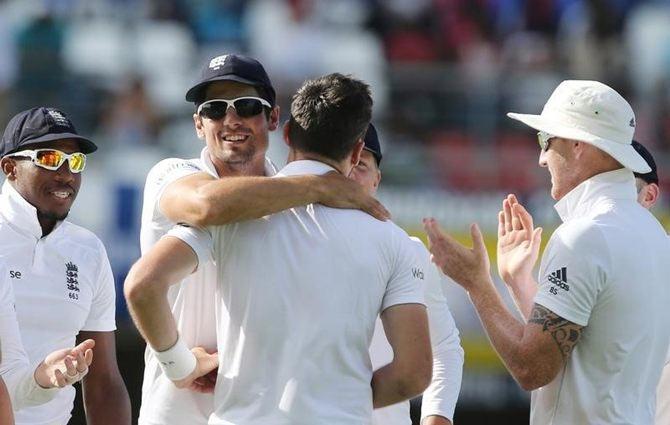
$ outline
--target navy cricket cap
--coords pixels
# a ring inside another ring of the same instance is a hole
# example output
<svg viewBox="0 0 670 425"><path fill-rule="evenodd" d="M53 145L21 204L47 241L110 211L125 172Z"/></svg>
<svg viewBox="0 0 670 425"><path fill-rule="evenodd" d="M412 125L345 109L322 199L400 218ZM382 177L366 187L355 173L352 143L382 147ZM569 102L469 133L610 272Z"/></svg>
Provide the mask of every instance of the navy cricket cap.
<svg viewBox="0 0 670 425"><path fill-rule="evenodd" d="M378 167L382 159L382 154L377 132L376 129L372 123L370 123L367 131L364 138L364 149L370 151L373 155L377 163Z"/></svg>
<svg viewBox="0 0 670 425"><path fill-rule="evenodd" d="M657 167L653 157L649 151L640 143L634 140L633 139L632 146L637 152L645 161L651 169L651 171L647 173L634 173L635 177L640 178L648 183L653 183L658 184L659 180L657 172Z"/></svg>
<svg viewBox="0 0 670 425"><path fill-rule="evenodd" d="M97 150L97 146L90 140L79 135L71 121L63 112L53 108L37 107L19 113L10 120L5 129L0 146L0 157L19 150L26 145L39 144L64 139L73 139L77 140L81 152L87 154Z"/></svg>
<svg viewBox="0 0 670 425"><path fill-rule="evenodd" d="M204 98L207 85L216 81L235 81L253 86L259 89L259 95L266 100L274 107L276 99L276 94L268 75L261 63L254 59L246 56L234 54L216 56L211 59L203 70L200 81L188 90L185 97L188 102L201 103Z"/></svg>

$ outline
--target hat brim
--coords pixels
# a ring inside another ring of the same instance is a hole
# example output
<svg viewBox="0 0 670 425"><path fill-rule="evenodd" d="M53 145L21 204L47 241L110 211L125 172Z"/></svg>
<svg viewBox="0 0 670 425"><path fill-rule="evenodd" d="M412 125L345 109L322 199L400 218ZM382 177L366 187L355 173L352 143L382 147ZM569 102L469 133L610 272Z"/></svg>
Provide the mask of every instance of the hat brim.
<svg viewBox="0 0 670 425"><path fill-rule="evenodd" d="M507 113L508 117L521 122L534 129L545 132L558 137L581 141L588 143L607 153L628 169L637 173L649 173L651 169L646 162L633 147L631 143L623 144L600 138L592 134L580 129L568 126L539 115L512 113Z"/></svg>
<svg viewBox="0 0 670 425"><path fill-rule="evenodd" d="M213 82L220 81L233 81L249 85L255 87L264 87L258 84L258 82L243 78L232 74L215 77L204 81L199 83L188 90L185 96L186 101L193 102L197 102L201 101L204 97L203 91L205 90L206 86Z"/></svg>
<svg viewBox="0 0 670 425"><path fill-rule="evenodd" d="M97 145L90 140L77 134L67 132L63 133L50 133L34 139L26 140L18 147L13 151L17 151L27 145L48 143L56 140L69 139L74 139L78 142L81 152L87 154L94 152L98 149Z"/></svg>

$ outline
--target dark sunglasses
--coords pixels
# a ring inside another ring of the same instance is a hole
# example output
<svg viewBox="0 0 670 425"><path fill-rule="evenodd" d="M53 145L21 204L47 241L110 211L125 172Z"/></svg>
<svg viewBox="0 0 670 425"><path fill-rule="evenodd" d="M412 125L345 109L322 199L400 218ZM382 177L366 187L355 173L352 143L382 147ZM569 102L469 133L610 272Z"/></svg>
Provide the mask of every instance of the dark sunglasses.
<svg viewBox="0 0 670 425"><path fill-rule="evenodd" d="M231 100L223 99L211 99L201 104L198 108L196 113L200 116L213 120L218 120L224 117L229 107L232 107L241 118L249 118L257 115L263 112L263 107L271 108L270 103L264 99L256 97L240 97Z"/></svg>

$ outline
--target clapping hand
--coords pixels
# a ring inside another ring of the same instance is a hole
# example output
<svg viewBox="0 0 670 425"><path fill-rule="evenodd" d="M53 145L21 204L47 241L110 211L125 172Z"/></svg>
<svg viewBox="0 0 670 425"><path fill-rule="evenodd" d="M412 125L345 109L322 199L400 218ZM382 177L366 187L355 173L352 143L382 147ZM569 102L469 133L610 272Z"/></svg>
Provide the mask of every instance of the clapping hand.
<svg viewBox="0 0 670 425"><path fill-rule="evenodd" d="M491 285L490 270L490 263L481 232L476 224L472 224L470 228L473 244L473 248L468 248L464 246L442 230L436 220L432 218L425 218L423 223L430 242L430 250L433 262L447 275L469 292L476 289L481 285Z"/></svg>
<svg viewBox="0 0 670 425"><path fill-rule="evenodd" d="M498 271L501 278L510 286L516 286L532 279L532 271L538 257L541 239L542 228L533 226L533 218L519 202L515 196L510 194L503 201L503 208L498 215L499 223L498 227L497 260Z"/></svg>

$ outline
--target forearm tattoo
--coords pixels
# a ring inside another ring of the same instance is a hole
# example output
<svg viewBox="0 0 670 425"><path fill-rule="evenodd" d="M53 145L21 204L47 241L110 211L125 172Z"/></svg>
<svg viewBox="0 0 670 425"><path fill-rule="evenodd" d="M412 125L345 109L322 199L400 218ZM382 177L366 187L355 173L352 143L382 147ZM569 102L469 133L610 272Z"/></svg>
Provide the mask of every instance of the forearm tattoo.
<svg viewBox="0 0 670 425"><path fill-rule="evenodd" d="M550 332L552 337L556 343L562 355L564 360L566 360L579 339L581 335L583 327L567 320L557 315L550 310L538 304L535 303L528 322L541 325L544 332Z"/></svg>

